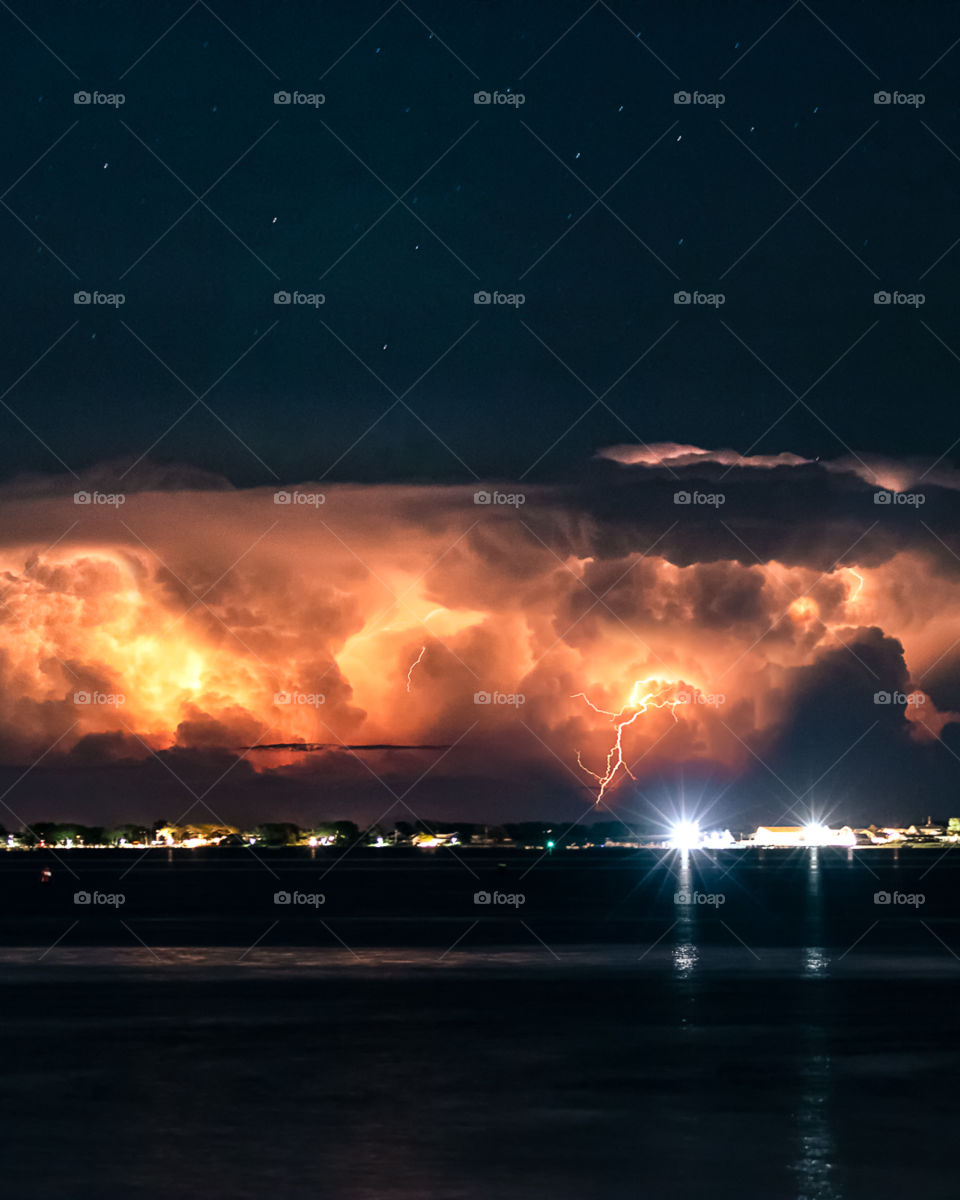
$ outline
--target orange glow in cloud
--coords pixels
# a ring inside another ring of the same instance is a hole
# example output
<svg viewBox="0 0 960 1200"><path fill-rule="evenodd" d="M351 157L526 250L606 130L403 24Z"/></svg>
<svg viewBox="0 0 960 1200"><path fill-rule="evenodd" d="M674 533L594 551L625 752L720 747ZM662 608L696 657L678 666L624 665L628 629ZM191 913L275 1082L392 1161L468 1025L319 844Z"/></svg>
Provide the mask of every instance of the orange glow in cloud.
<svg viewBox="0 0 960 1200"><path fill-rule="evenodd" d="M817 602L811 596L802 596L794 600L789 610L792 617L799 622L811 621L819 618L820 612Z"/></svg>
<svg viewBox="0 0 960 1200"><path fill-rule="evenodd" d="M77 512L61 496L11 500L0 540L0 754L17 763L43 752L67 730L58 753L93 735L115 735L129 748L216 747L235 753L256 743L447 745L473 727L488 756L580 765L604 795L636 770L701 760L736 769L788 709L791 674L858 635L856 620L901 640L908 670L919 681L960 636L960 585L906 552L869 566L821 568L776 560L745 564L735 558L677 562L626 547L602 554L591 530L561 510L528 502L523 522L501 513L478 515L465 488L330 488L322 515L304 506L276 510L269 492L140 493L131 496L122 513ZM294 751L249 760L257 770L299 760ZM477 706L475 694L496 691L524 701ZM701 688L725 693L723 713L699 699ZM931 700L922 713L929 730L944 725ZM902 581L927 574L929 587L908 590ZM785 585L798 594L782 621Z"/></svg>

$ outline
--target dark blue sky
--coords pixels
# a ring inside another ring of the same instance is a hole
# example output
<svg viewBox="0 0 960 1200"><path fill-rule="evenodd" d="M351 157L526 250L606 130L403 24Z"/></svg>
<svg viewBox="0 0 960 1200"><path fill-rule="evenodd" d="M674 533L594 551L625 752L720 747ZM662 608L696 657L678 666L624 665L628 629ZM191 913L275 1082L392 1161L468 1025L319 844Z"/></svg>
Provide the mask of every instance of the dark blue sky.
<svg viewBox="0 0 960 1200"><path fill-rule="evenodd" d="M608 443L672 441L834 458L847 449L956 459L957 320L960 151L956 80L960 11L948 3L721 4L490 3L206 4L47 4L25 1L1 13L4 106L0 382L0 473L55 472L143 456L215 470L240 485L299 479L467 479L478 476L561 478ZM874 305L878 290L924 294L923 307ZM323 306L275 306L275 291L323 293ZM522 307L474 305L475 291L522 293ZM724 294L722 307L674 305L679 290ZM123 307L74 305L82 290L124 294ZM324 94L323 105L274 105L281 90ZM673 103L680 90L724 94L722 106ZM873 103L879 90L923 94L923 105ZM124 95L123 105L73 103L80 90ZM475 91L509 91L525 103L476 105Z"/></svg>

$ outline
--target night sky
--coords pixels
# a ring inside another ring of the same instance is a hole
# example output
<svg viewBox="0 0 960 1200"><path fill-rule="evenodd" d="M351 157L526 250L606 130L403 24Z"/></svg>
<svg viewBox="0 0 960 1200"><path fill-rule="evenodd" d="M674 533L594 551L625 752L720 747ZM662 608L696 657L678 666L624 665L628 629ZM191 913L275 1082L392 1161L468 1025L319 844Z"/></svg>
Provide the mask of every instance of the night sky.
<svg viewBox="0 0 960 1200"><path fill-rule="evenodd" d="M950 4L833 4L821 15L799 5L420 4L231 4L221 20L203 4L18 5L34 36L5 13L4 238L2 379L5 387L47 355L4 399L35 436L6 414L0 470L57 471L140 454L219 471L238 485L310 478L396 480L531 475L563 479L593 449L616 441L668 441L833 457L844 449L937 456L955 442L957 219L960 141L952 44L960 35L960 16ZM880 289L926 293L923 311L877 311L872 297ZM124 293L123 311L78 311L72 300L77 289ZM674 291L724 292L723 311L677 311ZM282 289L324 294L323 309L277 310L272 295ZM524 294L522 310L475 307L479 290ZM124 94L123 107L73 105L75 90ZM880 89L926 95L923 107L874 105ZM679 90L724 94L722 107L674 105ZM475 91L522 93L523 106L473 104ZM323 106L273 104L280 89L324 95Z"/></svg>
<svg viewBox="0 0 960 1200"><path fill-rule="evenodd" d="M681 786L724 821L800 816L820 796L843 820L948 815L960 768L960 524L960 338L956 299L960 285L960 11L949 3L499 3L47 4L23 0L0 11L4 88L0 377L0 600L0 775L30 818L174 817L180 775L198 792L230 768L230 784L217 784L223 819L373 815L409 786L430 816L578 814L597 789L575 761L583 737L593 767L606 756L605 730L557 708L583 685L595 704L619 709L638 674L720 692L715 650L743 673L724 720L735 754L706 726L650 760L653 773L604 797L620 813L643 817L672 806ZM162 697L121 642L184 611L200 656ZM239 751L257 739L457 745L434 770L426 751L360 761L344 752L262 767ZM344 643L369 631L401 579L418 595L406 641L375 644L385 691L366 693ZM323 714L330 727L273 729L252 696L332 678ZM78 682L127 692L126 719L64 732ZM472 732L471 694L483 684L527 695L524 723ZM873 694L921 687L934 720L920 737L902 708L877 710ZM275 489L328 489L317 522L272 505ZM425 689L414 721L391 707L422 644ZM498 483L526 503L497 513L470 505L472 491ZM127 495L125 507L93 514L71 503L78 488ZM724 494L723 509L686 510L673 499L678 488ZM83 656L133 587L144 603ZM560 582L570 576L604 601L588 616ZM923 494L922 505L875 503L876 489ZM435 604L458 616L435 636L425 623ZM115 550L136 583L117 583ZM477 293L513 297L518 303L475 303ZM554 641L571 657L547 670ZM323 301L275 303L287 292ZM789 604L813 594L811 614Z"/></svg>

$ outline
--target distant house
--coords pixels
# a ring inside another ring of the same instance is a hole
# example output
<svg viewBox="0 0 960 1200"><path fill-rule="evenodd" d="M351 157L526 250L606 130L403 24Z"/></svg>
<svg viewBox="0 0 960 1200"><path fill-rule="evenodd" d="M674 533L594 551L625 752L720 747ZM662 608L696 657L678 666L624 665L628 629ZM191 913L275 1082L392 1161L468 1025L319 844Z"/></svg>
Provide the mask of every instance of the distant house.
<svg viewBox="0 0 960 1200"><path fill-rule="evenodd" d="M448 845L459 845L460 841L457 832L429 833L421 832L414 835L411 840L412 844L421 848L431 848Z"/></svg>
<svg viewBox="0 0 960 1200"><path fill-rule="evenodd" d="M801 846L832 846L851 847L857 845L857 836L849 826L833 829L815 823L805 826L759 826L751 839L755 845L785 848Z"/></svg>
<svg viewBox="0 0 960 1200"><path fill-rule="evenodd" d="M758 845L774 847L787 847L805 845L804 830L802 826L759 826L752 836L752 840Z"/></svg>

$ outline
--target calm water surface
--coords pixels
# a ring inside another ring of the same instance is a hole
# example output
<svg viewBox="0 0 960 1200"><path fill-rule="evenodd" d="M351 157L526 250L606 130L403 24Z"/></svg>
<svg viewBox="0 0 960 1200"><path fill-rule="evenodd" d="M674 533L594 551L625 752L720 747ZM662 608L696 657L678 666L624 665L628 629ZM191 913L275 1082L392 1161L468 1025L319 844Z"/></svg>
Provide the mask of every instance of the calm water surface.
<svg viewBox="0 0 960 1200"><path fill-rule="evenodd" d="M4 1171L7 1194L17 1197L183 1197L534 1198L760 1198L764 1200L955 1199L960 1192L954 1152L960 1055L955 1028L960 969L943 876L923 907L879 918L871 896L853 924L832 905L878 885L871 871L841 886L805 860L779 879L791 895L781 933L733 914L737 905L667 905L610 942L544 938L549 913L514 925L499 946L477 938L472 904L452 931L438 912L434 945L342 946L325 932L323 945L278 945L282 925L258 944L168 946L144 936L161 925L128 921L150 945L37 941L0 948ZM678 891L718 880L679 863L667 886ZM730 893L759 885L727 877ZM333 932L360 927L330 917Z"/></svg>

